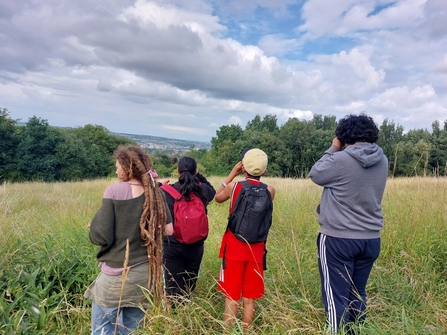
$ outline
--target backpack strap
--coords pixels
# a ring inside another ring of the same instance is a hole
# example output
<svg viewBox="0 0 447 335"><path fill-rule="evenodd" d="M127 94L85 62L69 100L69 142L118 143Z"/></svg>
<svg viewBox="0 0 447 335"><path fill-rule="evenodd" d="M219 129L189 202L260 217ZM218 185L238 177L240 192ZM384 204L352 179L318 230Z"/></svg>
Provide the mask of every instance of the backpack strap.
<svg viewBox="0 0 447 335"><path fill-rule="evenodd" d="M168 184L163 184L159 187L166 192L174 198L174 200L178 200L182 197L181 193L177 191L174 187Z"/></svg>
<svg viewBox="0 0 447 335"><path fill-rule="evenodd" d="M237 183L241 183L242 187L243 188L247 188L253 186L262 188L267 189L269 189L268 188L267 184L263 183L264 182L259 181L259 184L253 184L246 180L242 180L244 181L240 181Z"/></svg>

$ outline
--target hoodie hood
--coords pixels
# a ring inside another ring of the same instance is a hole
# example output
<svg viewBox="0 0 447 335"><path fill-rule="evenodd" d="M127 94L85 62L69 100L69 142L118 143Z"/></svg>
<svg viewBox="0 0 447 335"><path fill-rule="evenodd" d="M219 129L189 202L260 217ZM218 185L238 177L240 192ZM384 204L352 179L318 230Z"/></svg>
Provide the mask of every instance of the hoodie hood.
<svg viewBox="0 0 447 335"><path fill-rule="evenodd" d="M373 166L380 162L383 158L383 151L376 143L370 143L363 142L348 146L343 150L358 161L360 165L366 168Z"/></svg>

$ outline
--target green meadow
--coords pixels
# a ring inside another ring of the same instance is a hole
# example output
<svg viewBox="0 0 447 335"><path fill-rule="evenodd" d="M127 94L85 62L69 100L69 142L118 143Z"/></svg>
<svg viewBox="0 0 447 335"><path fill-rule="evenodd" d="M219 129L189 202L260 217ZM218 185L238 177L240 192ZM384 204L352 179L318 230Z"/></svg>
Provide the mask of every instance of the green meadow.
<svg viewBox="0 0 447 335"><path fill-rule="evenodd" d="M90 302L82 297L86 288L97 275L96 247L89 242L87 225L100 204L104 189L117 180L103 180L63 183L25 183L0 185L0 334L90 334ZM447 334L447 178L403 178L388 180L383 202L385 228L382 234L382 252L372 271L368 286L368 320L355 332L363 334ZM265 275L266 296L257 301L256 319L252 328L252 334L326 334L324 311L320 296L320 284L317 265L316 244L318 225L315 209L319 201L322 189L309 180L266 178L262 180L276 187L276 198L274 202L274 220L267 244L268 250L268 270ZM145 327L134 334L223 334L225 330L222 320L224 298L216 287L220 264L218 254L221 237L226 225L228 203L221 204L211 203L209 207L210 231L198 284L193 299L177 309L166 312L160 306L146 310ZM237 324L228 334L241 334L241 326ZM210 181L218 188L222 177L211 177Z"/></svg>

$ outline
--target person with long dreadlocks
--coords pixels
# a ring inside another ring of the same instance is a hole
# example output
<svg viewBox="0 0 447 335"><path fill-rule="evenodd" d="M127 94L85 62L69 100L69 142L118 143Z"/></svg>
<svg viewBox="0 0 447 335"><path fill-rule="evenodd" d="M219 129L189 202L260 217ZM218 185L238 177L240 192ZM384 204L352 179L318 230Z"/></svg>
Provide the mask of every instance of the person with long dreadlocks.
<svg viewBox="0 0 447 335"><path fill-rule="evenodd" d="M163 276L162 235L172 235L173 230L172 217L163 194L151 174L152 160L145 150L137 146L121 146L113 153L116 160L116 173L120 182L110 186L105 190L101 205L91 221L89 236L91 242L100 247L96 255L101 272L83 296L92 300L92 335L101 334L127 334L138 327L145 314L141 307L147 300L142 288L147 287L155 302L164 299L163 284Z"/></svg>

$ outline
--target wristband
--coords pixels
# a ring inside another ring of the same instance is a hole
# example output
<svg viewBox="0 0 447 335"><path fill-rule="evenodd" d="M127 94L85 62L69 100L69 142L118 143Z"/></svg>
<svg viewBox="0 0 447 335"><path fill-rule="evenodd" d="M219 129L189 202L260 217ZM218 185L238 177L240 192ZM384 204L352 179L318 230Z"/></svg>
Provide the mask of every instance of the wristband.
<svg viewBox="0 0 447 335"><path fill-rule="evenodd" d="M224 182L222 182L221 186L226 187L228 185Z"/></svg>

